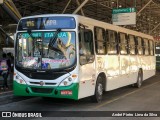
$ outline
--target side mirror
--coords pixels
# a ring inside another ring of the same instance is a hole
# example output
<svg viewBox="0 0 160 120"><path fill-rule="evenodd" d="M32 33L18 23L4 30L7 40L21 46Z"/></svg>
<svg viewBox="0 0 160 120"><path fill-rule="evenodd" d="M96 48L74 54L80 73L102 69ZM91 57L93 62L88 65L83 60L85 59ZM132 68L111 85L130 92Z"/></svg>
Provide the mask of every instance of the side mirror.
<svg viewBox="0 0 160 120"><path fill-rule="evenodd" d="M14 37L13 38L15 42L16 39L16 33L14 33Z"/></svg>
<svg viewBox="0 0 160 120"><path fill-rule="evenodd" d="M14 43L15 46L16 38L16 34L15 32L13 37Z"/></svg>

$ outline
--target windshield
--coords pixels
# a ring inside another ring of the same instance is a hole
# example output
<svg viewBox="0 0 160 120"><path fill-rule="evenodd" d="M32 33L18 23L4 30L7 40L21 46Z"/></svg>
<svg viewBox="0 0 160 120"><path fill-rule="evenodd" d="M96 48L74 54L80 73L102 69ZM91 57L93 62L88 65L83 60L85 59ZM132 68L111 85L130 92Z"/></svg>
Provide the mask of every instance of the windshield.
<svg viewBox="0 0 160 120"><path fill-rule="evenodd" d="M64 32L62 31L58 33L57 37L51 45L49 45L49 42L53 39L56 32L57 31L51 31L49 32L30 32L32 33L23 32L17 34L17 38L16 62L16 66L31 69L41 69L45 70L50 69L59 69L68 67L72 66L75 62L75 32L68 32L70 31Z"/></svg>

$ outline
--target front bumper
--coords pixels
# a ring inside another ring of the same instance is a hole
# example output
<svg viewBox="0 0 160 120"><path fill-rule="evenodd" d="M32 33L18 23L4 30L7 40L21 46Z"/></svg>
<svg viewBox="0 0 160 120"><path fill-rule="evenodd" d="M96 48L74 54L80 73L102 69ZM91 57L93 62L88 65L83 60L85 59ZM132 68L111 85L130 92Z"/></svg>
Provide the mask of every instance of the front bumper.
<svg viewBox="0 0 160 120"><path fill-rule="evenodd" d="M53 86L55 87L49 86L30 86L26 84L24 85L25 84L20 84L15 81L13 83L13 89L14 95L19 96L36 96L45 97L60 98L64 98L78 100L78 92L79 84L77 83L73 83L72 85L68 86ZM72 93L73 94L61 94L61 91L68 91Z"/></svg>

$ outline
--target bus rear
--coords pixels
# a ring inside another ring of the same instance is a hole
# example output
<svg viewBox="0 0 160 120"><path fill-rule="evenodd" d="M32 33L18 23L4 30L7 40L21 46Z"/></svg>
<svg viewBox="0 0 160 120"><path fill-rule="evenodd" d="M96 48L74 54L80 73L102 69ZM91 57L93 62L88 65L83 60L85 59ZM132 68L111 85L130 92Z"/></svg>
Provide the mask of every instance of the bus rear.
<svg viewBox="0 0 160 120"><path fill-rule="evenodd" d="M77 60L76 53L76 21L74 17L70 16L55 16L47 15L45 16L39 16L22 18L19 23L17 29L16 35L15 50L15 60L14 83L14 94L18 96L35 96L50 97L61 98L78 99L78 73L76 69Z"/></svg>

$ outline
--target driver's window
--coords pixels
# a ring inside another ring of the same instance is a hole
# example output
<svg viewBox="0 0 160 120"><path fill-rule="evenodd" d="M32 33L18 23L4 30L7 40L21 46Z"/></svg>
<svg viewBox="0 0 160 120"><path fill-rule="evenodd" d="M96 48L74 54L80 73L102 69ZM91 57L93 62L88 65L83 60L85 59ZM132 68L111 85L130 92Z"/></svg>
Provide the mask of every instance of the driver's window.
<svg viewBox="0 0 160 120"><path fill-rule="evenodd" d="M79 48L80 62L81 65L86 64L92 62L93 62L94 58L93 54L94 56L93 41L93 35L91 30L87 29L80 29L79 36Z"/></svg>

